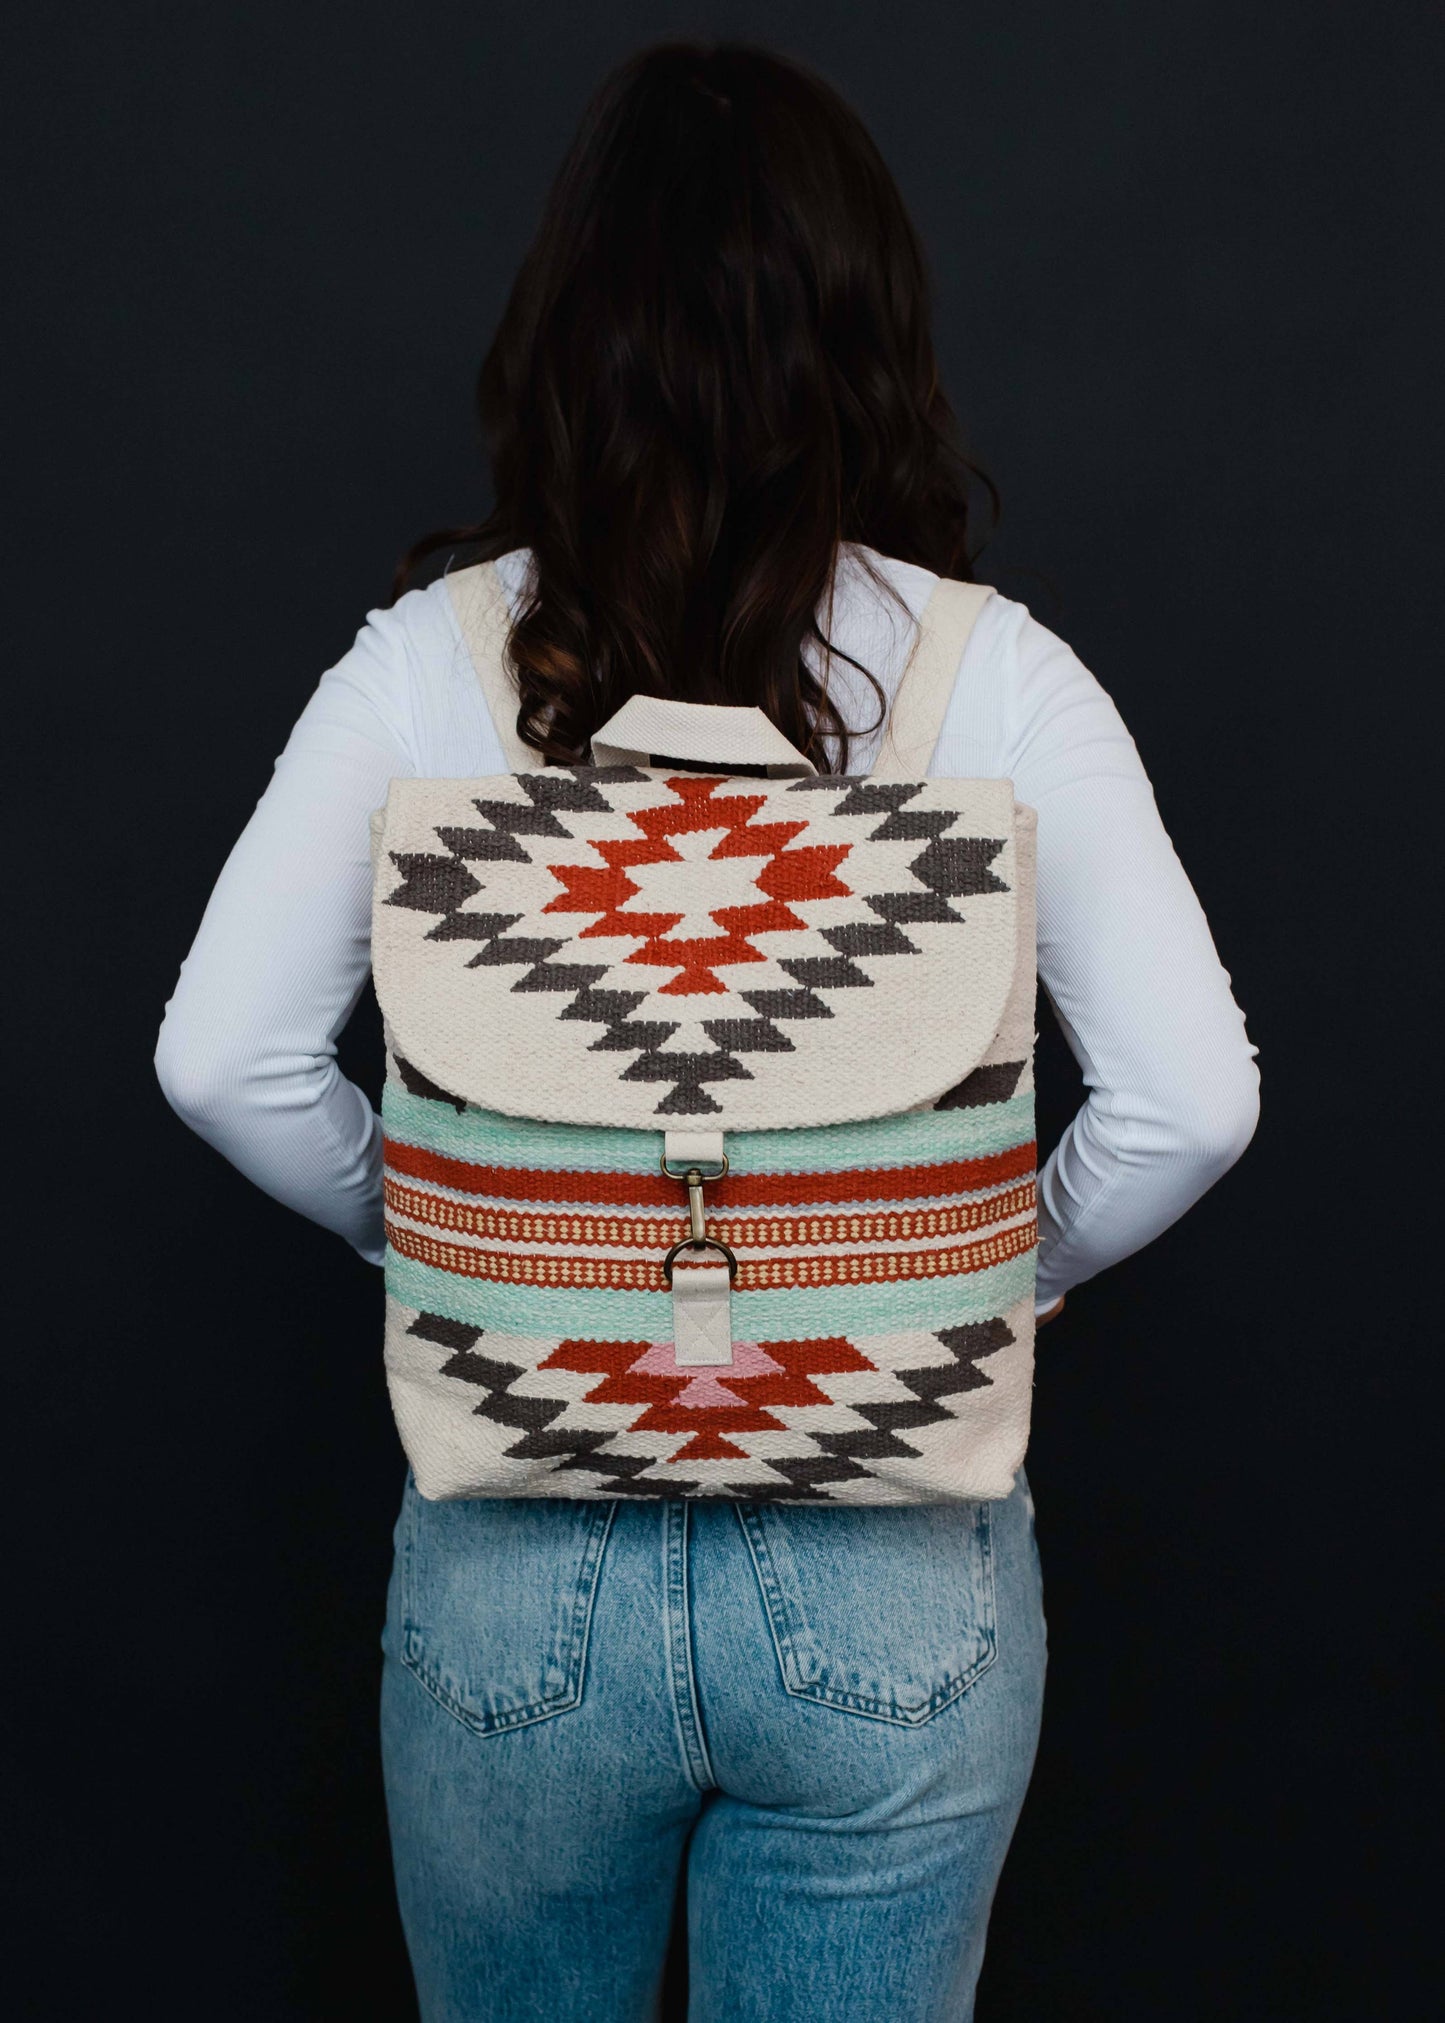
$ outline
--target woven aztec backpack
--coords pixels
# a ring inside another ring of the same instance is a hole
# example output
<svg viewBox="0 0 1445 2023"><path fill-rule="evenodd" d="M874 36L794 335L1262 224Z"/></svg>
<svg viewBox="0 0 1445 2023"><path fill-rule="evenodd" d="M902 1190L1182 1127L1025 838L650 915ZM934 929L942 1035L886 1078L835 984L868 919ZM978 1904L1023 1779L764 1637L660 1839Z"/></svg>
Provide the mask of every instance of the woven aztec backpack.
<svg viewBox="0 0 1445 2023"><path fill-rule="evenodd" d="M386 1372L399 1432L422 1496L703 1497L862 1505L1005 1497L1026 1447L1032 1379L1036 1227L1034 1097L1034 811L1016 804L1011 781L924 778L984 587L940 580L927 607L872 775L821 776L759 710L633 697L595 736L592 767L544 768L516 735L505 588L490 563L448 578L462 630L512 772L480 779L396 778L373 818L373 974L385 1029Z"/></svg>

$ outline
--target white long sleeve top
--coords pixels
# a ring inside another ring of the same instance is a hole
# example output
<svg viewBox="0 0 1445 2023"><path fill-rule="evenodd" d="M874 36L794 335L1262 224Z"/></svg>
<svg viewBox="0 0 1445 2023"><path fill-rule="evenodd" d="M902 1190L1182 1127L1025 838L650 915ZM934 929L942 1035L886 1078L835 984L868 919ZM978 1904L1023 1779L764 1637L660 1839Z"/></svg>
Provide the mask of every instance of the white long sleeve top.
<svg viewBox="0 0 1445 2023"><path fill-rule="evenodd" d="M1200 905L1165 831L1140 756L1111 699L1069 648L1018 603L996 593L986 601L966 648L931 770L938 777L1010 777L1018 799L1038 810L1038 968L1083 1076L1088 1095L1040 1174L1038 1308L1141 1247L1177 1219L1237 1158L1253 1134L1259 1101L1256 1059ZM169 1103L190 1126L270 1195L343 1236L372 1263L384 1258L380 1120L366 1094L339 1071L335 1043L368 980L371 878L368 819L394 776L476 777L508 769L442 581L369 613L350 651L318 681L218 879L162 1022L154 1063ZM924 569L866 552L901 600L901 609L871 582L859 550L843 549L827 632L894 693L935 578ZM830 681L849 724L870 725L878 709L872 691L840 660ZM529 557L520 549L497 564L514 603L521 598ZM867 770L878 734L856 745L849 771Z"/></svg>

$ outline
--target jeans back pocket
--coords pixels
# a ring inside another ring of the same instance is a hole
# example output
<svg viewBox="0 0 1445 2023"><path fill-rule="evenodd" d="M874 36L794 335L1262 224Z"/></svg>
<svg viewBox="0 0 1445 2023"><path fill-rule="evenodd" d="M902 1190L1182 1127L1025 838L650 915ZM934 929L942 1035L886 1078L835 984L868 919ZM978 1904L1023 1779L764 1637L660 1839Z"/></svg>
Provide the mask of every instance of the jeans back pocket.
<svg viewBox="0 0 1445 2023"><path fill-rule="evenodd" d="M979 1502L844 1510L763 1504L738 1506L770 1622L783 1684L789 1694L864 1716L910 1726L922 1724L961 1695L995 1657L997 1651L990 1504Z"/></svg>
<svg viewBox="0 0 1445 2023"><path fill-rule="evenodd" d="M421 1497L409 1470L397 1529L396 1607L400 1661L456 1719L482 1735L509 1730L565 1712L581 1703L593 1609L603 1553L615 1509L613 1502L551 1499L471 1499L435 1502Z"/></svg>

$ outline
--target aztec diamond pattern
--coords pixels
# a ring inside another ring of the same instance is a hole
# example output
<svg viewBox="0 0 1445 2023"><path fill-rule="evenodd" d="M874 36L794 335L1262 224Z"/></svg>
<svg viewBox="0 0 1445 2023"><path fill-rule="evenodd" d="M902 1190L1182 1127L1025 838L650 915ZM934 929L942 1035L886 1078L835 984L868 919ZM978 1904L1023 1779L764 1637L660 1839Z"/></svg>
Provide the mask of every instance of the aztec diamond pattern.
<svg viewBox="0 0 1445 2023"><path fill-rule="evenodd" d="M636 1087L641 1117L689 1119L728 1113L730 1086L755 1082L768 1057L798 1054L803 1030L846 1016L845 1044L864 1044L869 1027L894 1022L929 979L905 975L914 965L938 977L941 938L959 937L1011 888L998 866L1009 836L979 832L935 783L816 777L779 783L685 773L672 777L616 768L552 769L479 783L490 791L449 800L450 819L396 818L418 847L397 847L388 821L389 888L378 892L378 911L422 916L424 943L455 950L454 967L483 973L470 1004L449 976L451 1023L520 1033L523 1008L511 1012L498 999L550 998L549 1018L563 1028L595 1028L581 1043L608 1081ZM850 1015L847 999L868 991L888 998L865 1016ZM1001 967L999 935L974 943L983 961ZM825 1060L827 1043L803 1049ZM403 960L418 961L414 936Z"/></svg>
<svg viewBox="0 0 1445 2023"><path fill-rule="evenodd" d="M932 1110L812 1131L727 1135L731 1170L709 1186L709 1230L736 1252L730 1361L680 1366L661 1258L688 1227L680 1187L657 1166L662 1135L532 1124L456 1103L392 1050L383 1100L387 1226L387 1365L394 1410L428 1495L706 1496L810 1502L926 1501L943 1494L1006 1494L1028 1406L1036 1220L1032 1089L1015 1087L1028 1065L1012 1058L984 1064Z"/></svg>
<svg viewBox="0 0 1445 2023"><path fill-rule="evenodd" d="M1037 1226L1033 1080L1033 827L1005 781L778 779L616 766L455 780L395 780L373 826L373 971L385 1025L386 1372L393 1408L420 1492L427 1496L710 1497L817 1504L903 1504L1007 1495L1028 1435ZM710 1126L727 1166L706 1183L706 1233L735 1263L706 1364L684 1343L663 1261L689 1231L686 1189L659 1164L671 1132Z"/></svg>
<svg viewBox="0 0 1445 2023"><path fill-rule="evenodd" d="M503 1430L500 1459L551 1473L553 1495L690 1496L717 1492L717 1482L688 1472L689 1463L741 1463L727 1484L727 1495L749 1501L835 1501L837 1486L873 1480L878 1462L919 1461L918 1432L951 1418L950 1399L991 1385L980 1364L1016 1340L1002 1318L942 1329L910 1345L924 1360L885 1370L846 1337L741 1344L731 1366L681 1371L666 1344L563 1339L534 1362L509 1359L505 1337L495 1350L484 1329L423 1311L409 1323L408 1335L437 1349L439 1375L482 1393L472 1412ZM581 1393L562 1389L554 1372L586 1379Z"/></svg>

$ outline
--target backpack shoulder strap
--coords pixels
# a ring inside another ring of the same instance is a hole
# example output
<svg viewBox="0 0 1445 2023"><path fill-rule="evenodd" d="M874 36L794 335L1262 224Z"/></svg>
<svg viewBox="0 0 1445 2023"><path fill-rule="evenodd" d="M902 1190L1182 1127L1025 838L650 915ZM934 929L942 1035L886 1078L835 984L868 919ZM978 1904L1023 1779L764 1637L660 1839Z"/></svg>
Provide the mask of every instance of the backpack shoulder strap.
<svg viewBox="0 0 1445 2023"><path fill-rule="evenodd" d="M979 613L993 588L940 577L920 617L918 635L892 705L873 777L918 779L926 774L948 707L960 661ZM517 773L541 769L541 756L516 733L517 690L504 658L511 620L506 589L492 561L449 573L446 579L454 610L509 769Z"/></svg>
<svg viewBox="0 0 1445 2023"><path fill-rule="evenodd" d="M993 592L991 586L940 578L921 614L917 638L892 704L878 757L872 769L872 777L916 780L925 777L944 721L962 656L981 608Z"/></svg>
<svg viewBox="0 0 1445 2023"><path fill-rule="evenodd" d="M509 769L514 772L538 771L542 763L540 754L522 741L517 732L518 691L504 659L511 622L507 591L492 561L448 573L446 580L453 607Z"/></svg>

